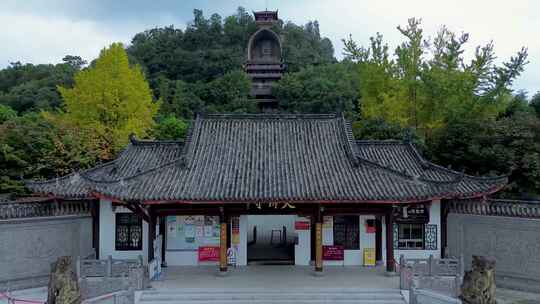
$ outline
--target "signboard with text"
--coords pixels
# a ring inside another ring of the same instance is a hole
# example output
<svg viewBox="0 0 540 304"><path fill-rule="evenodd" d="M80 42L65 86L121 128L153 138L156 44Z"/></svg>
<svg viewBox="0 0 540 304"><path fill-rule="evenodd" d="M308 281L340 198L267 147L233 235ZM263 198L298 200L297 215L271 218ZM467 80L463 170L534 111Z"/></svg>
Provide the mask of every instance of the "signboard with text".
<svg viewBox="0 0 540 304"><path fill-rule="evenodd" d="M344 250L343 246L337 245L333 245L335 246L323 246L323 260L332 261L340 261L344 260Z"/></svg>
<svg viewBox="0 0 540 304"><path fill-rule="evenodd" d="M198 248L198 261L201 262L207 262L212 261L210 262L215 262L219 261L220 253L220 247L218 246L202 246Z"/></svg>
<svg viewBox="0 0 540 304"><path fill-rule="evenodd" d="M310 222L306 221L296 221L295 224L295 230L309 230L310 228Z"/></svg>

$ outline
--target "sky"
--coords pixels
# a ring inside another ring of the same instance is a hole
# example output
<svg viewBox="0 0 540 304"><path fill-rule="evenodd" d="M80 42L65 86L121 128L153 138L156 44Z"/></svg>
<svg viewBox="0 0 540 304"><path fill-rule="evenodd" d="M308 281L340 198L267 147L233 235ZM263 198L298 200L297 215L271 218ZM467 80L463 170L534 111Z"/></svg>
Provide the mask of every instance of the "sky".
<svg viewBox="0 0 540 304"><path fill-rule="evenodd" d="M101 49L117 41L127 44L136 33L155 27L172 25L183 29L191 19L193 8L202 9L207 17L216 12L223 16L233 14L239 5L249 10L278 9L281 19L302 25L311 20L319 20L321 34L331 39L334 45L336 58L341 59L343 46L341 39L350 35L361 45L368 45L370 37L380 32L393 50L403 39L395 27L407 24L407 19L413 17L422 18L422 26L427 36L434 36L443 24L456 33L465 32L470 34L466 55L470 57L477 45L483 45L493 40L498 62L506 61L523 46L528 48L530 62L523 73L512 86L516 90L526 90L531 95L540 90L540 17L540 0L447 0L443 1L435 0L288 0L208 0L202 1L180 0L0 0L0 68L6 67L10 62L57 63L67 54L80 56L89 62L97 57Z"/></svg>

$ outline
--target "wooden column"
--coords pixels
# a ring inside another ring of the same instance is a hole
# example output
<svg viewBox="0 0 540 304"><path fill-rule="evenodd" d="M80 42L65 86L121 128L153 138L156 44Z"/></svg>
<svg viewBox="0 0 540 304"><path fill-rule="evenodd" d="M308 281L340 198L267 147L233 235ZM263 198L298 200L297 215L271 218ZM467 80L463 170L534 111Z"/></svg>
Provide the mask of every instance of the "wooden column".
<svg viewBox="0 0 540 304"><path fill-rule="evenodd" d="M375 234L376 246L375 246L376 264L378 265L382 264L383 259L382 250L383 246L382 241L382 217L379 215L376 216L375 225L375 230L376 230Z"/></svg>
<svg viewBox="0 0 540 304"><path fill-rule="evenodd" d="M162 267L167 267L166 258L166 241L167 237L166 235L167 229L166 224L167 226L167 217L165 216L161 216L159 217L160 221L160 233L162 237L161 254L162 263L161 264Z"/></svg>
<svg viewBox="0 0 540 304"><path fill-rule="evenodd" d="M448 254L447 249L447 223L448 213L446 200L442 200L438 201L432 201L430 208L432 208L435 203L439 202L440 204L440 211L441 229L440 234L441 232L441 258L445 258Z"/></svg>
<svg viewBox="0 0 540 304"><path fill-rule="evenodd" d="M95 251L96 257L96 259L99 259L100 243L100 237L99 239L100 229L99 225L100 223L100 201L98 200L92 202L92 217L93 247Z"/></svg>
<svg viewBox="0 0 540 304"><path fill-rule="evenodd" d="M152 261L154 258L154 246L156 231L157 216L154 214L150 214L150 219L148 223L148 262Z"/></svg>
<svg viewBox="0 0 540 304"><path fill-rule="evenodd" d="M323 259L322 236L322 211L320 207L317 207L316 215L315 232L315 271L321 273L323 270Z"/></svg>
<svg viewBox="0 0 540 304"><path fill-rule="evenodd" d="M385 216L386 228L386 268L387 272L395 272L395 266L394 251L393 244L394 246L393 233L393 226L394 222L393 217L393 210L392 206L389 207Z"/></svg>
<svg viewBox="0 0 540 304"><path fill-rule="evenodd" d="M219 264L220 272L223 273L227 272L227 220L224 209L222 206L220 209L220 255Z"/></svg>

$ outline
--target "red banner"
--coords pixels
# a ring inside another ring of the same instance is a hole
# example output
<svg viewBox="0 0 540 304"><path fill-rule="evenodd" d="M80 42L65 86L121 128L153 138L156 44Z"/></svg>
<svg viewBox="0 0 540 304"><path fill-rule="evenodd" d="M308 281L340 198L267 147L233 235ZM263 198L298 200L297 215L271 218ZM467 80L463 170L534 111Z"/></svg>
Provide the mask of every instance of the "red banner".
<svg viewBox="0 0 540 304"><path fill-rule="evenodd" d="M296 221L295 224L295 230L309 230L310 228L310 222L304 221Z"/></svg>
<svg viewBox="0 0 540 304"><path fill-rule="evenodd" d="M198 248L198 261L200 262L213 261L211 262L218 261L219 261L220 253L220 247L218 246L203 246Z"/></svg>
<svg viewBox="0 0 540 304"><path fill-rule="evenodd" d="M332 261L340 261L344 260L344 250L343 246L337 245L335 246L323 246L323 260Z"/></svg>

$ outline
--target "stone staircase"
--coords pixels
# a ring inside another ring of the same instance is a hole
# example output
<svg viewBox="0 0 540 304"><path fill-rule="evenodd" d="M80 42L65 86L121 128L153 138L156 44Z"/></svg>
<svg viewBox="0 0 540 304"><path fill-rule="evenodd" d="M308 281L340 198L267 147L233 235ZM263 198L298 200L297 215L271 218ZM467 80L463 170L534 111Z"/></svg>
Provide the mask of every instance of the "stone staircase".
<svg viewBox="0 0 540 304"><path fill-rule="evenodd" d="M296 304L313 304L324 303L347 304L404 304L406 303L399 289L366 289L336 288L304 289L300 288L282 289L273 289L271 287L263 289L233 288L228 289L218 288L183 288L152 290L146 290L141 292L136 297L135 304L211 304L215 303L228 304L272 304L270 303L283 304L287 303Z"/></svg>

